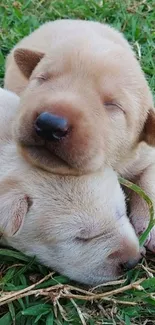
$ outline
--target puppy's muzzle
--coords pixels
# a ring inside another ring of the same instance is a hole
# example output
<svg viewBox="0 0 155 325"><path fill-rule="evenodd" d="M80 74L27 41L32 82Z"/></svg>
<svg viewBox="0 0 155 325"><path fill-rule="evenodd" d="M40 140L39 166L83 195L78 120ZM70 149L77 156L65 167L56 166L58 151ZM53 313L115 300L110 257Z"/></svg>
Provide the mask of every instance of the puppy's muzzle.
<svg viewBox="0 0 155 325"><path fill-rule="evenodd" d="M140 250L139 254L135 257L133 258L129 258L125 263L121 264L121 269L125 272L130 270L136 267L137 264L141 261L144 256L145 258L146 251L144 247L141 247Z"/></svg>
<svg viewBox="0 0 155 325"><path fill-rule="evenodd" d="M68 134L69 130L69 124L67 119L63 117L52 114L47 112L42 112L37 118L34 125L37 135L43 139L49 141L55 141L59 140L63 138Z"/></svg>
<svg viewBox="0 0 155 325"><path fill-rule="evenodd" d="M123 270L124 271L128 271L134 268L135 268L135 266L139 263L142 258L142 256L139 257L134 259L131 259L127 261L127 262L121 265Z"/></svg>

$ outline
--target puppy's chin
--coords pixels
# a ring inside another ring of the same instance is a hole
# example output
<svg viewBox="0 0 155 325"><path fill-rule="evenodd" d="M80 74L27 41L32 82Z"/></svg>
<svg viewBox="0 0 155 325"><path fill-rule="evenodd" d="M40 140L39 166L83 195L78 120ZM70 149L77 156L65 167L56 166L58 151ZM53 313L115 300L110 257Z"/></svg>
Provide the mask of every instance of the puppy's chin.
<svg viewBox="0 0 155 325"><path fill-rule="evenodd" d="M71 175L75 176L82 175L84 172L86 175L86 172L79 170L68 165L65 161L51 153L47 148L34 146L26 146L18 145L17 147L19 152L27 162L46 171L50 172L54 174L67 175Z"/></svg>

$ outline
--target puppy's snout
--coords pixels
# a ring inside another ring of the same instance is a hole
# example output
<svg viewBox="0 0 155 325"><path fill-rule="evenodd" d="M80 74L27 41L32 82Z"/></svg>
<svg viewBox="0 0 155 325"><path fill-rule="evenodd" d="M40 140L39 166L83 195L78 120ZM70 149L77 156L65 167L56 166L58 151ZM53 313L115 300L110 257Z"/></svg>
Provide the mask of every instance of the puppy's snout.
<svg viewBox="0 0 155 325"><path fill-rule="evenodd" d="M35 122L35 130L37 134L37 135L46 140L50 141L59 140L67 135L69 131L69 124L67 119L63 117L58 116L47 112L42 112L37 118Z"/></svg>
<svg viewBox="0 0 155 325"><path fill-rule="evenodd" d="M110 258L118 260L117 261L117 269L120 274L121 274L134 268L141 260L145 255L146 252L144 248L139 248L139 252L138 250L138 246L135 252L135 247L131 247L130 251L128 246L123 252L123 249L115 252L110 255Z"/></svg>
<svg viewBox="0 0 155 325"><path fill-rule="evenodd" d="M144 247L142 247L141 249L140 247L140 251L139 253L136 257L132 258L130 257L125 263L121 264L121 269L124 271L128 271L132 269L140 262L143 257L145 257L145 255L146 251Z"/></svg>

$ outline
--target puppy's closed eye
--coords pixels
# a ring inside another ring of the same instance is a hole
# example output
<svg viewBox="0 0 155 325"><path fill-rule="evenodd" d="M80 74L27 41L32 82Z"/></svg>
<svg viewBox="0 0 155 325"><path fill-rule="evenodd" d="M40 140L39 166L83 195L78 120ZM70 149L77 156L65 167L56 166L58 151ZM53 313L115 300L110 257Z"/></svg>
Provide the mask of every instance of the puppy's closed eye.
<svg viewBox="0 0 155 325"><path fill-rule="evenodd" d="M42 81L46 81L48 78L48 76L43 74L39 75L36 77L37 80Z"/></svg>
<svg viewBox="0 0 155 325"><path fill-rule="evenodd" d="M105 102L104 104L107 109L110 110L115 110L116 109L122 111L124 114L125 112L123 108L120 104L111 102Z"/></svg>
<svg viewBox="0 0 155 325"><path fill-rule="evenodd" d="M92 240L102 238L103 236L105 237L108 233L103 231L101 232L96 229L92 230L90 226L90 229L86 229L85 231L85 229L81 230L79 234L76 236L75 240L82 243L87 243L91 241Z"/></svg>
<svg viewBox="0 0 155 325"><path fill-rule="evenodd" d="M48 76L43 74L38 75L36 76L37 75L33 76L32 74L32 77L30 79L31 81L37 83L37 85L41 85L48 80Z"/></svg>

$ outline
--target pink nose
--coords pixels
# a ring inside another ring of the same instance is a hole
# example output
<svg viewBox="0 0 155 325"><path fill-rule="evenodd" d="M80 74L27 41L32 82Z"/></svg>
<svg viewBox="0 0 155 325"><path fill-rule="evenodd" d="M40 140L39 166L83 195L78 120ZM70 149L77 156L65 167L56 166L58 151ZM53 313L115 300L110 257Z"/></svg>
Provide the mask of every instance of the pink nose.
<svg viewBox="0 0 155 325"><path fill-rule="evenodd" d="M37 118L35 122L35 130L37 134L37 135L46 140L50 141L59 140L66 136L68 134L69 130L69 124L67 119L63 117L58 116L47 112L42 112Z"/></svg>
<svg viewBox="0 0 155 325"><path fill-rule="evenodd" d="M139 253L136 257L132 258L130 258L124 263L123 263L120 265L122 270L125 271L127 271L133 269L141 260L145 255L146 253L146 251L144 247L142 247L141 249L140 247L140 251Z"/></svg>
<svg viewBox="0 0 155 325"><path fill-rule="evenodd" d="M133 259L129 259L126 263L122 264L121 265L121 269L122 267L123 271L127 271L133 269L139 262L142 258L142 256L138 257L140 258Z"/></svg>

